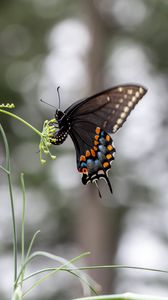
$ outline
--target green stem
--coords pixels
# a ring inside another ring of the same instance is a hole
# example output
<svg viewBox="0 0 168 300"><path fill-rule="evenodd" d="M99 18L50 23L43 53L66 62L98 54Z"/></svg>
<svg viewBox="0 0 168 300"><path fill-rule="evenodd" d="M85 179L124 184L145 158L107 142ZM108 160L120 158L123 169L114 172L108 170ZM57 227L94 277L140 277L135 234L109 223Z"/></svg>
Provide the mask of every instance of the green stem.
<svg viewBox="0 0 168 300"><path fill-rule="evenodd" d="M90 266L75 268L72 270L87 270L104 269L131 269L145 271L157 272L164 273L168 274L168 270L157 269L153 268L145 267L132 266L126 265L96 265L94 266Z"/></svg>
<svg viewBox="0 0 168 300"><path fill-rule="evenodd" d="M0 112L1 112L10 116L18 120L24 124L25 125L32 129L32 130L42 137L42 133L34 127L20 117L8 111L1 109L0 108Z"/></svg>
<svg viewBox="0 0 168 300"><path fill-rule="evenodd" d="M24 175L22 172L21 177L21 182L23 197L22 195L23 200L22 217L22 224L21 241L21 257L22 265L23 267L25 256L25 233L24 229L25 225L25 205L26 203L25 192ZM21 275L21 287L23 282L24 276L24 269Z"/></svg>
<svg viewBox="0 0 168 300"><path fill-rule="evenodd" d="M40 232L40 230L37 230L33 236L29 246L27 252L25 260L27 261L30 255L30 253L32 249L33 244L37 236Z"/></svg>
<svg viewBox="0 0 168 300"><path fill-rule="evenodd" d="M4 168L4 167L0 165L0 169L2 169L5 173L9 174L9 171Z"/></svg>
<svg viewBox="0 0 168 300"><path fill-rule="evenodd" d="M24 244L24 226L22 229L22 261L21 270L15 283L16 287L17 286L21 284L22 286L24 279L25 281L24 276L24 275L26 267L26 262L29 262L29 258L30 252L32 248L34 241L36 237L40 231L39 230L34 234L29 246L26 256L25 257ZM22 212L22 219L23 221L23 215L24 215ZM20 282L18 282L20 278L21 278ZM23 226L23 222L22 221L22 226Z"/></svg>
<svg viewBox="0 0 168 300"><path fill-rule="evenodd" d="M90 297L74 299L75 300L115 300L113 299L118 300L166 300L167 298L168 297L151 296L147 295L143 295L131 293L126 293L122 294L110 295L98 296Z"/></svg>
<svg viewBox="0 0 168 300"><path fill-rule="evenodd" d="M81 271L87 270L102 269L131 269L143 271L148 271L155 272L166 273L167 275L168 271L166 270L157 269L151 268L139 267L135 266L119 265L105 265L101 266L101 265L99 266L94 266L88 267L90 266L84 267L76 267L72 268L70 267L67 269L62 267L62 271ZM50 272L55 270L57 268L51 268L53 267L49 268L42 269L39 271L37 271L24 278L25 281L33 276L37 275L44 272Z"/></svg>
<svg viewBox="0 0 168 300"><path fill-rule="evenodd" d="M4 142L6 155L6 159L5 168L8 172L7 171L7 176L8 180L10 197L11 207L12 216L13 234L13 247L14 265L14 282L16 282L17 274L17 237L16 230L15 215L14 204L12 188L11 176L10 167L10 158L8 142L4 131L0 123L0 129ZM14 290L16 286L14 284Z"/></svg>

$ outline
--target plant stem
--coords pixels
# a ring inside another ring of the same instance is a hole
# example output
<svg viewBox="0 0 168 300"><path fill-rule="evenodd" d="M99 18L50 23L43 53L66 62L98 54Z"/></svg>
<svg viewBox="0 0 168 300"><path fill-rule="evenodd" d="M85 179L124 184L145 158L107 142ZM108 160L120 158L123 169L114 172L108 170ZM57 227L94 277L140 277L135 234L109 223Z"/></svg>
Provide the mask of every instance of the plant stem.
<svg viewBox="0 0 168 300"><path fill-rule="evenodd" d="M25 259L25 261L27 261L30 255L30 253L32 249L33 244L37 236L40 232L40 230L37 230L34 234L31 241L30 240L30 245L29 245Z"/></svg>
<svg viewBox="0 0 168 300"><path fill-rule="evenodd" d="M75 300L165 300L168 298L166 297L155 296L143 295L131 293L125 293L123 294L110 295L98 296L90 297L74 299Z"/></svg>
<svg viewBox="0 0 168 300"><path fill-rule="evenodd" d="M9 171L4 168L4 167L0 165L0 169L2 169L5 173L9 174Z"/></svg>
<svg viewBox="0 0 168 300"><path fill-rule="evenodd" d="M131 269L145 271L157 272L164 273L168 274L168 270L156 269L157 268L141 267L136 266L122 265L96 265L92 266L86 266L72 269L75 270L88 270L105 269Z"/></svg>
<svg viewBox="0 0 168 300"><path fill-rule="evenodd" d="M18 120L24 124L25 125L29 127L30 128L39 135L42 136L42 133L34 127L20 117L10 112L3 109L0 109L0 113L1 112L10 116Z"/></svg>
<svg viewBox="0 0 168 300"><path fill-rule="evenodd" d="M22 199L23 204L22 211L22 224L21 241L21 256L22 266L23 266L25 258L25 233L24 229L25 223L25 205L26 203L25 192L24 175L25 174L21 173L21 182L23 197L22 195L23 201ZM24 269L21 276L21 287L23 282L24 276Z"/></svg>
<svg viewBox="0 0 168 300"><path fill-rule="evenodd" d="M14 282L16 282L17 274L17 237L16 228L15 215L14 204L12 188L11 176L10 167L10 156L8 143L4 130L0 123L0 130L4 141L6 156L5 169L8 171L7 174L9 189L10 199L12 216L13 234L13 247L14 265ZM14 283L14 290L15 288L16 287Z"/></svg>

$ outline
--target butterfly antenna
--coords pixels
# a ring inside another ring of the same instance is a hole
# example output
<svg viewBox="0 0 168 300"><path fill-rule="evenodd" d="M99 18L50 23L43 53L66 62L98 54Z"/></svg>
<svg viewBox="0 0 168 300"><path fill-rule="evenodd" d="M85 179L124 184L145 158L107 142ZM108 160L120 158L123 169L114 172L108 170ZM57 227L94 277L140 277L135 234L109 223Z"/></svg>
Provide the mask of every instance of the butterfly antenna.
<svg viewBox="0 0 168 300"><path fill-rule="evenodd" d="M60 110L61 99L60 98L60 94L59 89L60 91L60 86L58 86L57 89L58 98L59 102L59 108L58 109Z"/></svg>
<svg viewBox="0 0 168 300"><path fill-rule="evenodd" d="M98 192L100 198L102 198L102 195L101 195L99 187L97 181L95 181L95 184L97 188Z"/></svg>
<svg viewBox="0 0 168 300"><path fill-rule="evenodd" d="M40 100L41 102L45 104L54 108L57 108L53 105L48 103L41 99Z"/></svg>

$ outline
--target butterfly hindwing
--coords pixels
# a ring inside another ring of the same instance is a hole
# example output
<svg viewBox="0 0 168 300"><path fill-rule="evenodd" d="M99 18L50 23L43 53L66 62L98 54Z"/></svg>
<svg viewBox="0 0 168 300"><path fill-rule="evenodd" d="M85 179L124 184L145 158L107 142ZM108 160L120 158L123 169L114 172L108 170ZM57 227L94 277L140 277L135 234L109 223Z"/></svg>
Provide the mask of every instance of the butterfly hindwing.
<svg viewBox="0 0 168 300"><path fill-rule="evenodd" d="M112 143L112 138L103 130L99 127L95 127L93 132L93 130L87 131L83 135L79 128L74 130L70 134L74 142L76 150L77 158L77 166L78 170L82 175L82 184L86 184L89 182L95 182L101 178L105 179L109 186L111 193L112 189L110 182L108 178L108 171L110 170L112 161L114 160L115 149Z"/></svg>

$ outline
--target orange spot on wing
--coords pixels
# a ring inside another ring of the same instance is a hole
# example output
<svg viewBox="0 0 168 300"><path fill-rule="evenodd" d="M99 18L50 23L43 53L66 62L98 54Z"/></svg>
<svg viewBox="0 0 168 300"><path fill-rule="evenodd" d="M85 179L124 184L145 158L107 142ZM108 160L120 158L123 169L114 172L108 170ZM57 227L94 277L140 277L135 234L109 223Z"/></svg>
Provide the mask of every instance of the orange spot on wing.
<svg viewBox="0 0 168 300"><path fill-rule="evenodd" d="M107 159L111 159L112 157L112 155L111 154L107 154L106 157Z"/></svg>
<svg viewBox="0 0 168 300"><path fill-rule="evenodd" d="M108 134L106 137L106 141L108 141L109 142L111 138L110 137Z"/></svg>
<svg viewBox="0 0 168 300"><path fill-rule="evenodd" d="M96 146L100 143L98 141L94 141L94 145Z"/></svg>
<svg viewBox="0 0 168 300"><path fill-rule="evenodd" d="M110 152L113 148L113 146L112 145L108 145L107 148Z"/></svg>
<svg viewBox="0 0 168 300"><path fill-rule="evenodd" d="M100 127L97 127L95 131L97 135L98 134L99 135L101 130Z"/></svg>
<svg viewBox="0 0 168 300"><path fill-rule="evenodd" d="M89 157L90 155L90 151L88 150L86 150L86 157Z"/></svg>
<svg viewBox="0 0 168 300"><path fill-rule="evenodd" d="M95 151L92 149L91 148L91 153L94 158L96 155Z"/></svg>
<svg viewBox="0 0 168 300"><path fill-rule="evenodd" d="M97 150L99 149L95 146L93 147L96 152Z"/></svg>
<svg viewBox="0 0 168 300"><path fill-rule="evenodd" d="M83 155L80 156L80 161L86 161L86 157Z"/></svg>
<svg viewBox="0 0 168 300"><path fill-rule="evenodd" d="M95 140L99 140L99 135L95 135Z"/></svg>
<svg viewBox="0 0 168 300"><path fill-rule="evenodd" d="M88 172L87 168L82 168L82 173L87 174L88 174Z"/></svg>
<svg viewBox="0 0 168 300"><path fill-rule="evenodd" d="M105 168L109 167L109 163L108 162L104 162L103 165L104 169Z"/></svg>

